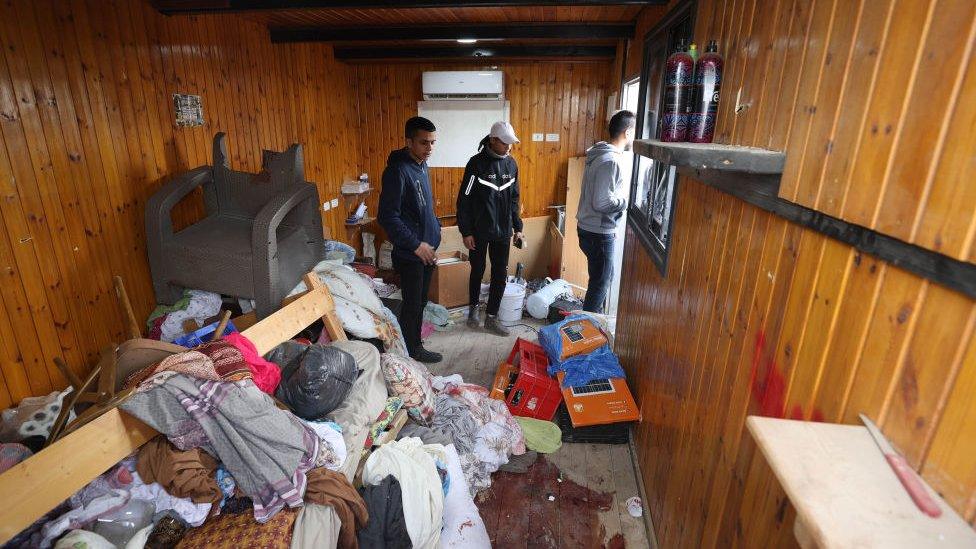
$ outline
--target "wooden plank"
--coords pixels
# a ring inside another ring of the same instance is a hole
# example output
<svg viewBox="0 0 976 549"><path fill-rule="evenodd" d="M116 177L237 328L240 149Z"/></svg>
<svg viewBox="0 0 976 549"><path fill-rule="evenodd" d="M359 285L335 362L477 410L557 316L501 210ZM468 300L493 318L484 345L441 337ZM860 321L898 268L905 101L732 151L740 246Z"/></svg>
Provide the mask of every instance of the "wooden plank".
<svg viewBox="0 0 976 549"><path fill-rule="evenodd" d="M0 512L0 543L7 541L94 478L134 451L157 434L152 428L116 408L107 412L90 423L84 429L71 433L35 455L0 474L0 496L5 501L17 501L19 505L7 507Z"/></svg>
<svg viewBox="0 0 976 549"><path fill-rule="evenodd" d="M753 416L749 418L748 427L797 510L797 516L819 547L917 547L942 545L963 547L976 544L976 533L931 488L925 487L944 513L938 518L931 518L920 512L888 465L873 439L864 427L783 420Z"/></svg>

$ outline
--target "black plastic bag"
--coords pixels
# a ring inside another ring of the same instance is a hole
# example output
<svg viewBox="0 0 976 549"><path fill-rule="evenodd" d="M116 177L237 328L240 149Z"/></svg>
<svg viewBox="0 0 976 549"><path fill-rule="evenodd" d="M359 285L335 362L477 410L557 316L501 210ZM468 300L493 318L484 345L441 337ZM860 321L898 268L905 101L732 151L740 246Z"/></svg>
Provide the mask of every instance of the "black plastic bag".
<svg viewBox="0 0 976 549"><path fill-rule="evenodd" d="M304 419L311 420L321 419L340 405L345 399L358 375L358 369L354 359L351 355L335 347L318 345L304 345L291 340L276 347L266 356L267 360L274 362L282 369L282 380L276 392L275 396L291 408L296 415Z"/></svg>

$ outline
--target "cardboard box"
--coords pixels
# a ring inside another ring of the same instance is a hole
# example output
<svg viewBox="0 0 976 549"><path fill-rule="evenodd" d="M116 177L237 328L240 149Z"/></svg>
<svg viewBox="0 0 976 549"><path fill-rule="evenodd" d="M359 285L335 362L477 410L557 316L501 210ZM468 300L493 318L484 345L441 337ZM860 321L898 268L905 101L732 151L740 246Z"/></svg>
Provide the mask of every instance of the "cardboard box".
<svg viewBox="0 0 976 549"><path fill-rule="evenodd" d="M467 254L459 251L437 253L438 264L433 273L430 289L428 296L430 300L447 308L462 306L469 304L468 287L471 267Z"/></svg>

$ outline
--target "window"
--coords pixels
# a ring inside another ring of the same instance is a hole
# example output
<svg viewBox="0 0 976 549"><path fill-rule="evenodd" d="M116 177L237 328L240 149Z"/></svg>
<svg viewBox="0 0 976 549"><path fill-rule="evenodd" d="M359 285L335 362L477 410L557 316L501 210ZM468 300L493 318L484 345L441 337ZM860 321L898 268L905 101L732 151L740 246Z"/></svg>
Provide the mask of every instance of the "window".
<svg viewBox="0 0 976 549"><path fill-rule="evenodd" d="M635 155L632 179L631 198L628 216L629 222L654 260L662 275L666 275L678 181L677 169L640 155ZM664 69L668 55L676 49L682 38L691 43L695 2L685 1L672 10L645 38L643 63L637 109L638 121L637 139L655 139L659 136L660 114L664 85Z"/></svg>
<svg viewBox="0 0 976 549"><path fill-rule="evenodd" d="M622 91L621 109L628 110L634 113L638 112L640 89L640 78L634 78L634 79L624 84Z"/></svg>

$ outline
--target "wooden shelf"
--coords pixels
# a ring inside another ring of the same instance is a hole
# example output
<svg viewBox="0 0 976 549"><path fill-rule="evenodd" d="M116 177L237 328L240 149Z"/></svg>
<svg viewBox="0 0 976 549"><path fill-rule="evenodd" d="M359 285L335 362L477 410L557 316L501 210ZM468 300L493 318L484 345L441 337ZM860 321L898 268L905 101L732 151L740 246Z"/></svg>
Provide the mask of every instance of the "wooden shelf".
<svg viewBox="0 0 976 549"><path fill-rule="evenodd" d="M365 191L353 193L340 192L341 195L345 197L359 197L364 196L369 194L373 191L373 187L369 187Z"/></svg>
<svg viewBox="0 0 976 549"><path fill-rule="evenodd" d="M976 547L976 532L926 484L927 491L944 511L939 518L930 518L918 509L888 464L866 428L862 426L819 423L750 416L747 420L748 428L796 510L797 516L794 530L802 547L916 548L927 547Z"/></svg>
<svg viewBox="0 0 976 549"><path fill-rule="evenodd" d="M781 174L785 164L785 153L757 148L718 144L671 143L654 140L639 140L634 142L634 151L638 154L678 167L688 167L701 170L710 170L740 172L764 175Z"/></svg>

